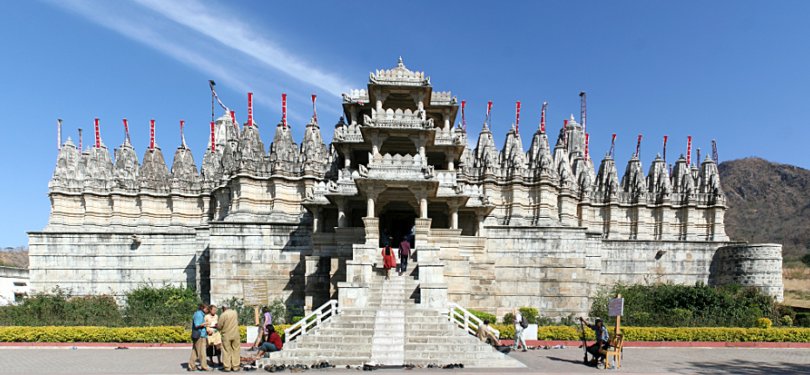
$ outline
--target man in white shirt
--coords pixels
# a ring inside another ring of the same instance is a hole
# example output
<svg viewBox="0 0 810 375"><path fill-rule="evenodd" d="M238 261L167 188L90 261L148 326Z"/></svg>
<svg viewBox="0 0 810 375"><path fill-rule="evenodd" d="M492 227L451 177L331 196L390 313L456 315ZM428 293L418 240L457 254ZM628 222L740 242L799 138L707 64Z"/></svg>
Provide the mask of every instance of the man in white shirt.
<svg viewBox="0 0 810 375"><path fill-rule="evenodd" d="M514 308L514 313L515 321L514 319L515 331L515 340L513 346L514 351L518 349L522 343L523 348L523 352L527 352L527 346L525 340L523 336L524 325L528 325L525 319L517 308Z"/></svg>

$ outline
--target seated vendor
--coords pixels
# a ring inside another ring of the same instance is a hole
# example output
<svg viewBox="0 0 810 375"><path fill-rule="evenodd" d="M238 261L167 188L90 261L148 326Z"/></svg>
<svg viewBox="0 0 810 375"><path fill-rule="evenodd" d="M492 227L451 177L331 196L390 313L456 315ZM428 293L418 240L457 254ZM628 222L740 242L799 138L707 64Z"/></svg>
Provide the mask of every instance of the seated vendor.
<svg viewBox="0 0 810 375"><path fill-rule="evenodd" d="M282 350L282 341L279 334L275 330L274 326L271 324L267 326L267 330L269 334L265 341L258 348L257 358L262 358L268 353L274 352Z"/></svg>

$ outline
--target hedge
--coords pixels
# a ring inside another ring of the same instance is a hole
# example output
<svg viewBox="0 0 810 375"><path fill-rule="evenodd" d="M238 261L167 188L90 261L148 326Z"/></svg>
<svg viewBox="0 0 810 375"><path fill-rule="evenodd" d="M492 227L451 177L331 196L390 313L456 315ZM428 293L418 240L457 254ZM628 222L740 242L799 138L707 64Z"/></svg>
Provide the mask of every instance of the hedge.
<svg viewBox="0 0 810 375"><path fill-rule="evenodd" d="M176 326L134 327L109 327L75 326L71 327L57 326L31 327L15 326L0 327L0 342L111 342L160 343L191 343L190 330L184 327ZM285 329L290 325L275 325L276 330L283 338ZM246 341L246 326L240 326L241 341Z"/></svg>
<svg viewBox="0 0 810 375"><path fill-rule="evenodd" d="M686 327L680 328L658 327L623 327L622 331L627 341L692 341L737 342L810 342L810 328L772 328L768 329L758 328L704 327ZM581 336L577 327L569 326L544 326L538 328L538 340L580 340ZM491 325L499 330L501 339L514 339L514 325ZM593 330L586 328L588 340L594 340Z"/></svg>

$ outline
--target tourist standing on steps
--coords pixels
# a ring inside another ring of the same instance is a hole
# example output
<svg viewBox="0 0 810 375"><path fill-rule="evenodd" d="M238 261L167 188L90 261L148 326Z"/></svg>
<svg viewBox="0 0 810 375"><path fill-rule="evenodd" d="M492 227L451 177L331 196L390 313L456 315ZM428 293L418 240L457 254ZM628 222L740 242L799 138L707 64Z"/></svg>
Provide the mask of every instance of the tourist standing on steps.
<svg viewBox="0 0 810 375"><path fill-rule="evenodd" d="M399 245L399 251L398 249L400 259L399 276L402 276L403 273L406 273L408 264L408 260L411 254L410 244L407 238L403 238Z"/></svg>
<svg viewBox="0 0 810 375"><path fill-rule="evenodd" d="M524 328L528 327L528 323L526 319L522 315L519 310L520 309L515 308L514 311L515 339L513 346L513 350L518 350L522 343L523 348L523 352L527 352L527 346L523 334Z"/></svg>
<svg viewBox="0 0 810 375"><path fill-rule="evenodd" d="M217 327L221 333L222 337L223 359L223 371L240 371L240 336L238 316L236 311L223 306L224 311L219 318Z"/></svg>
<svg viewBox="0 0 810 375"><path fill-rule="evenodd" d="M199 367L204 371L208 371L206 351L207 337L205 317L205 313L206 305L202 303L198 305L198 310L193 314L192 323L192 350L190 358L188 362L188 371L195 371L197 368L197 361L199 361Z"/></svg>
<svg viewBox="0 0 810 375"><path fill-rule="evenodd" d="M208 308L208 314L205 315L206 329L208 336L208 349L211 351L209 356L213 364L218 363L217 367L222 365L221 351L222 345L221 333L216 328L218 320L217 309L216 305L210 305ZM213 357L217 356L217 362L213 362Z"/></svg>
<svg viewBox="0 0 810 375"><path fill-rule="evenodd" d="M382 249L381 253L383 260L383 266L386 271L386 275L385 279L388 280L390 279L390 269L396 267L396 257L394 252L390 245L387 245ZM389 244L392 242L392 238L389 237L387 243Z"/></svg>

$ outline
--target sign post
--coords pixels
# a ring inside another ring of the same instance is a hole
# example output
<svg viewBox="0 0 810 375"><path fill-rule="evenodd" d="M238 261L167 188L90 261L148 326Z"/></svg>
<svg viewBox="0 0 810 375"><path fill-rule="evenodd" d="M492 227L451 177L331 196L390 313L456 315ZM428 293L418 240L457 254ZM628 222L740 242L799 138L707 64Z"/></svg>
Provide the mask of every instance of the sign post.
<svg viewBox="0 0 810 375"><path fill-rule="evenodd" d="M620 321L623 314L624 300L621 296L622 295L618 293L617 298L610 299L608 305L608 316L616 316L616 322L614 335L618 335L620 332Z"/></svg>

